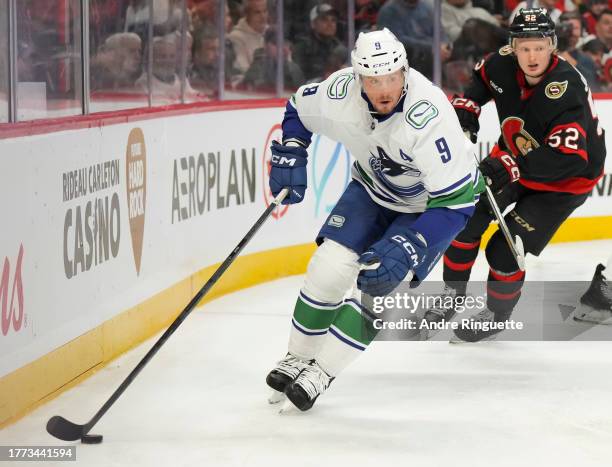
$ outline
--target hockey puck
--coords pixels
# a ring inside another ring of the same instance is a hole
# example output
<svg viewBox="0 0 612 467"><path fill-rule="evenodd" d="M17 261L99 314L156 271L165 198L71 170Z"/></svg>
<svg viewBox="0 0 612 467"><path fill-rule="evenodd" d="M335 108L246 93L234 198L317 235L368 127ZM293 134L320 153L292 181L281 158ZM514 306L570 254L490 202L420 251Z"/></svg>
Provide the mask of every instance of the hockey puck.
<svg viewBox="0 0 612 467"><path fill-rule="evenodd" d="M103 435L90 434L92 435L87 434L89 435L85 435L81 438L81 442L84 444L98 444L102 443L103 439Z"/></svg>

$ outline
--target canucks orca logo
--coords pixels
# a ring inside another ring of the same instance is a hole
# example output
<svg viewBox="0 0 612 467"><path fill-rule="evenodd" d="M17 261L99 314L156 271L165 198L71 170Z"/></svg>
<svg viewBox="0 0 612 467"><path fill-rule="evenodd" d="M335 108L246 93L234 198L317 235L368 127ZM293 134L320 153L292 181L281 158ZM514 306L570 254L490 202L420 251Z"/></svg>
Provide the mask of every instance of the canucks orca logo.
<svg viewBox="0 0 612 467"><path fill-rule="evenodd" d="M393 177L406 174L413 176L420 176L421 172L412 166L407 164L402 164L395 161L385 152L383 148L377 146L378 153L378 157L373 155L370 159L370 165L375 172L381 172L385 175ZM411 162L412 159L400 150L403 159Z"/></svg>
<svg viewBox="0 0 612 467"><path fill-rule="evenodd" d="M392 159L381 147L377 147L378 153L378 158L373 153L369 160L370 167L384 186L388 188L391 192L397 195L407 197L413 197L418 195L424 191L424 187L420 182L416 184L408 186L398 185L392 182L389 178L404 175L417 177L421 175L420 171L410 164L401 164ZM412 162L412 159L401 150L402 159Z"/></svg>

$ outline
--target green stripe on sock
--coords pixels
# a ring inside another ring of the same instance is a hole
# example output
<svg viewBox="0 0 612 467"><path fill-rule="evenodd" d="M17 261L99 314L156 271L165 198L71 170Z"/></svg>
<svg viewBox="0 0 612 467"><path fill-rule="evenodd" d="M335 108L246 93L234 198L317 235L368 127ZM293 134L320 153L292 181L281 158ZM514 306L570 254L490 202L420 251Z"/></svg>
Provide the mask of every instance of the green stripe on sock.
<svg viewBox="0 0 612 467"><path fill-rule="evenodd" d="M485 191L485 183L484 178L480 172L478 172L478 179L476 184L474 188L474 193L477 194L481 193Z"/></svg>
<svg viewBox="0 0 612 467"><path fill-rule="evenodd" d="M427 204L427 208L451 207L456 205L460 205L474 203L474 186L471 181L462 187L444 196L434 198L430 198Z"/></svg>
<svg viewBox="0 0 612 467"><path fill-rule="evenodd" d="M341 305L333 325L345 334L355 340L367 346L372 342L378 332L369 320L361 315L357 310L348 304Z"/></svg>
<svg viewBox="0 0 612 467"><path fill-rule="evenodd" d="M328 329L336 316L338 308L321 310L313 307L308 304L299 297L297 298L293 316L296 322L305 328L312 330Z"/></svg>

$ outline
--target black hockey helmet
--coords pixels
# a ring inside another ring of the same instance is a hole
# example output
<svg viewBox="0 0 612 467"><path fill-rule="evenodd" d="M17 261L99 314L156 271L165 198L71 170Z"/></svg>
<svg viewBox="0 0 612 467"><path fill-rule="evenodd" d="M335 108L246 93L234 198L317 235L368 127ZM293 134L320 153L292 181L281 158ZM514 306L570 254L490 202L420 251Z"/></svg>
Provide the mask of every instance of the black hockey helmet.
<svg viewBox="0 0 612 467"><path fill-rule="evenodd" d="M509 28L509 42L511 46L513 39L522 38L543 38L550 37L556 48L557 42L555 31L555 24L544 8L535 8L525 9L521 8L519 12L514 18Z"/></svg>

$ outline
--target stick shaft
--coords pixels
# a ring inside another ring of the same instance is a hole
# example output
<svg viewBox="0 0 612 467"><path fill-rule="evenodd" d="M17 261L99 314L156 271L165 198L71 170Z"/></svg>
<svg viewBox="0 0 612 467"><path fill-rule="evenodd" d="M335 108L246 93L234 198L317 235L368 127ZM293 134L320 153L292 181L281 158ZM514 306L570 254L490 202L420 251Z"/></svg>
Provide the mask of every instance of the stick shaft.
<svg viewBox="0 0 612 467"><path fill-rule="evenodd" d="M85 435L99 420L122 394L141 371L193 310L199 302L215 284L244 248L260 228L270 215L275 208L281 203L288 193L288 189L286 188L281 191L238 244L183 310L132 371L87 424L83 427Z"/></svg>
<svg viewBox="0 0 612 467"><path fill-rule="evenodd" d="M494 197L492 192L485 182L485 188L490 205L498 222L499 227L502 232L511 251L515 258L520 269L524 271L524 253L519 251L514 241L499 207Z"/></svg>
<svg viewBox="0 0 612 467"><path fill-rule="evenodd" d="M492 192L485 178L484 182L485 188L489 203L498 222L499 227L502 232L509 247L520 269L524 271L524 252L520 252L512 237L498 204L494 197ZM475 154L474 157L478 166L480 162ZM470 138L468 134L466 132L466 137ZM480 175L484 178L484 175Z"/></svg>

